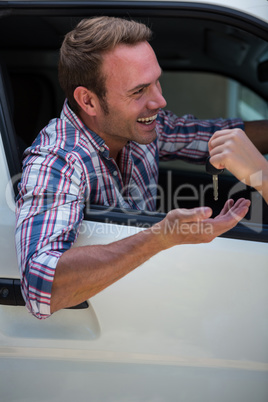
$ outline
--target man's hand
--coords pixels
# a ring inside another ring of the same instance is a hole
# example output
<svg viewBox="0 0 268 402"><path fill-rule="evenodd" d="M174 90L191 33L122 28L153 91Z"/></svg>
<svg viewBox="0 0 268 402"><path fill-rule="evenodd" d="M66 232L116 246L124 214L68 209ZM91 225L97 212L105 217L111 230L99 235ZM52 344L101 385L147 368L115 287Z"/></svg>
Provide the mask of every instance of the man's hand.
<svg viewBox="0 0 268 402"><path fill-rule="evenodd" d="M211 217L212 211L209 207L205 207L190 209L177 209L170 211L162 221L152 227L151 230L157 234L157 230L162 237L162 244L165 249L180 244L191 244L206 243L211 241L218 236L234 227L247 213L250 205L250 201L245 199L241 198L235 204L233 200L229 200L225 203L224 207L219 215L213 219Z"/></svg>

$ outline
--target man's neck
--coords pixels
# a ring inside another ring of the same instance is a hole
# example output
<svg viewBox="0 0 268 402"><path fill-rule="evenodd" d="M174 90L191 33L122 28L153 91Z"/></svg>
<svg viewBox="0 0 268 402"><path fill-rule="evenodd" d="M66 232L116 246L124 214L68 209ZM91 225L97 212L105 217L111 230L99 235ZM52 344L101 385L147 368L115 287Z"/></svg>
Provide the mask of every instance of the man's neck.
<svg viewBox="0 0 268 402"><path fill-rule="evenodd" d="M122 139L114 138L110 136L108 136L103 133L101 133L99 129L97 124L95 124L94 119L90 118L87 114L82 111L81 111L77 114L80 119L87 127L89 129L99 136L101 138L104 140L105 144L109 149L109 156L114 159L117 163L118 165L118 161L120 158L120 153L121 151L127 143L128 141L126 140L122 141Z"/></svg>

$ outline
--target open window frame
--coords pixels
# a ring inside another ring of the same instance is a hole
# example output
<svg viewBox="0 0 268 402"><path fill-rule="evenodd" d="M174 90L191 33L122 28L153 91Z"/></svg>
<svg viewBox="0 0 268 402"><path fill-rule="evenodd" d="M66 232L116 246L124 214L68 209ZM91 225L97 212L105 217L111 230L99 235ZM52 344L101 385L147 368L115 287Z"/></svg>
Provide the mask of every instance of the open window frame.
<svg viewBox="0 0 268 402"><path fill-rule="evenodd" d="M168 71L207 71L224 74L230 78L239 79L242 84L247 85L266 100L268 99L268 79L263 72L266 61L264 54L268 39L267 26L264 22L237 11L218 6L194 3L168 2L147 3L143 2L113 2L105 3L102 11L97 3L84 1L76 4L68 1L68 5L60 2L19 2L9 3L8 24L22 25L25 18L38 24L38 19L51 23L61 22L65 27L57 39L62 39L64 31L81 18L93 16L99 14L135 18L149 24L155 33L152 43L162 68ZM177 206L169 199L165 199L165 207L152 214L140 211L134 215L133 211L121 211L100 206L90 206L90 212L86 206L84 219L102 222L115 222L120 224L145 227L161 220L168 210ZM205 51L199 62L200 52L203 48L196 44L194 36L202 27L204 23L206 35L214 29L221 42L228 41L228 36L236 36L240 40L236 44L239 51L238 60L234 60L238 68L227 67L217 60L220 54L215 47L214 38L210 42L210 48ZM19 173L20 164L18 158L16 134L10 114L10 109L6 108L10 100L7 89L0 94L1 104L3 109L1 126L1 131L8 161L11 178ZM203 173L197 174L191 171L172 169L168 168L160 168L159 181L165 195L169 190L166 186L170 182L174 192L182 183L189 185L211 187L211 177ZM268 226L265 219L260 222L253 222L251 218L222 236L264 242L268 242ZM257 74L254 79L248 80L250 73L241 76L239 72L239 61L244 51L241 43L248 38L252 41L250 51L254 53L254 42L257 47L256 52L262 50L260 61L256 70ZM220 181L220 192L229 195L231 187L237 185L233 178L228 177ZM223 202L213 203L212 188L206 193L205 204L212 208L217 214ZM181 194L179 207L192 207L201 205ZM0 53L4 55L11 53L7 50L13 39L7 39L5 44L0 47ZM190 42L193 46L196 58L189 56L186 51ZM243 195L252 198L251 189L246 188ZM190 35L190 41L183 45L186 32ZM168 30L167 37L161 37L164 28ZM42 49L46 49L47 43L45 39L41 45ZM4 22L4 8L2 5L1 13ZM212 52L212 58L206 57L208 52ZM176 50L182 47L182 54ZM14 51L19 51L13 43ZM240 37L244 31L246 37ZM37 50L33 45L33 51Z"/></svg>

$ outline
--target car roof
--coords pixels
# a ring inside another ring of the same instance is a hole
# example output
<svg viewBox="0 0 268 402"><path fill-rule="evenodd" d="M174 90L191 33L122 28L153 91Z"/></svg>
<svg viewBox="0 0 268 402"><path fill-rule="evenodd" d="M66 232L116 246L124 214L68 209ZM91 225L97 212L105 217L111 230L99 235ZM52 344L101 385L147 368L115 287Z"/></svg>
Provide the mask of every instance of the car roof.
<svg viewBox="0 0 268 402"><path fill-rule="evenodd" d="M167 0L176 3L184 3L186 6L188 2L189 3L200 5L214 6L218 6L244 13L259 19L268 23L268 0L182 0L184 1L176 0ZM28 6L49 4L53 3L53 6L57 6L57 4L62 6L64 3L69 6L72 4L79 6L79 3L85 5L87 2L90 6L94 3L118 3L121 2L112 0L105 1L101 0L97 1L79 0L80 1L66 0L45 0L47 1L39 0L30 0L2 1L0 0L0 6L9 7L7 6L14 7L23 5ZM168 2L164 0L148 0L148 3L157 2ZM121 3L128 3L132 2L132 0L125 0ZM147 1L138 1L141 3L146 3Z"/></svg>
<svg viewBox="0 0 268 402"><path fill-rule="evenodd" d="M184 0L184 2L194 3L198 3L214 5L220 6L233 9L238 11L243 12L267 21L268 23L268 4L267 0L204 0Z"/></svg>
<svg viewBox="0 0 268 402"><path fill-rule="evenodd" d="M268 4L267 0L204 0L184 0L187 4L187 2L194 3L192 2L198 3L214 5L220 6L233 9L242 12L246 13L255 17L259 18L268 22Z"/></svg>

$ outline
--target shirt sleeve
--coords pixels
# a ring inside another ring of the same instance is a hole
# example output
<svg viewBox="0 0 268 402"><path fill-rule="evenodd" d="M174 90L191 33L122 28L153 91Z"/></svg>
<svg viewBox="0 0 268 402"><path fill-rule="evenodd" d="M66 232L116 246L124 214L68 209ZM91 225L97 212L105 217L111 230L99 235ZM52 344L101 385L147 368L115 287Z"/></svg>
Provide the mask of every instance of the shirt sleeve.
<svg viewBox="0 0 268 402"><path fill-rule="evenodd" d="M215 131L232 128L239 128L244 129L244 122L240 119L226 119L200 120L192 115L186 115L180 118L169 111L160 110L158 117L158 138L159 156L161 160L169 160L178 158L189 162L203 164L208 156L208 142Z"/></svg>
<svg viewBox="0 0 268 402"><path fill-rule="evenodd" d="M30 151L24 162L23 174L19 187L19 193L16 205L16 245L21 277L22 291L28 310L39 319L47 318L50 314L50 304L52 284L57 263L62 253L70 248L78 235L78 230L83 218L85 183L83 169L75 153L67 153L61 150L50 152L40 147Z"/></svg>

